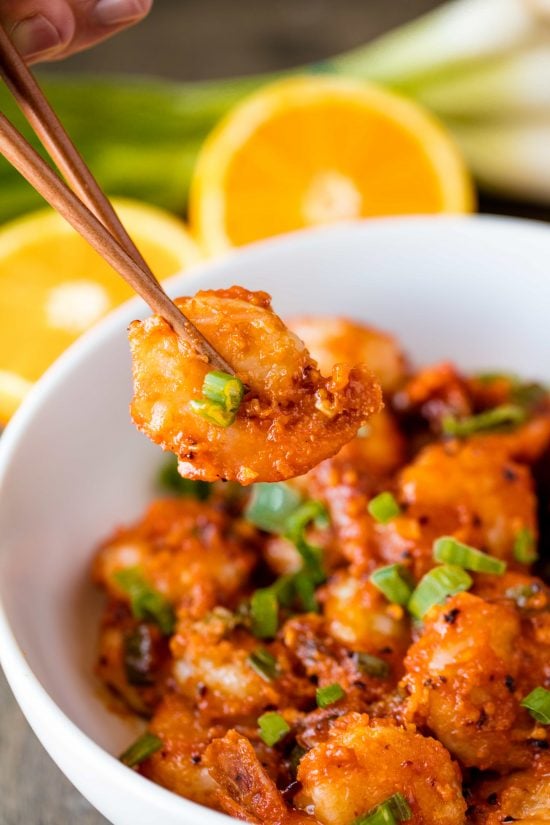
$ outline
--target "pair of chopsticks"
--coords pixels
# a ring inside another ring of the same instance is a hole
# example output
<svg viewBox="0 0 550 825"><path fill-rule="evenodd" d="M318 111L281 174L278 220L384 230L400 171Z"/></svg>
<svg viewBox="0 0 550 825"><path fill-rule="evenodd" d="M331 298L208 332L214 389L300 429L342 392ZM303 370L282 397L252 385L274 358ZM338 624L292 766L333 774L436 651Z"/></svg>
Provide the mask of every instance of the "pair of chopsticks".
<svg viewBox="0 0 550 825"><path fill-rule="evenodd" d="M230 374L234 374L233 370L193 324L166 294L125 229L107 197L103 192L65 130L36 81L4 29L0 26L0 73L26 118L67 183L49 166L4 115L0 111L0 152L56 211L61 214L131 286L146 302L154 312L162 316L179 336L187 339L210 364Z"/></svg>

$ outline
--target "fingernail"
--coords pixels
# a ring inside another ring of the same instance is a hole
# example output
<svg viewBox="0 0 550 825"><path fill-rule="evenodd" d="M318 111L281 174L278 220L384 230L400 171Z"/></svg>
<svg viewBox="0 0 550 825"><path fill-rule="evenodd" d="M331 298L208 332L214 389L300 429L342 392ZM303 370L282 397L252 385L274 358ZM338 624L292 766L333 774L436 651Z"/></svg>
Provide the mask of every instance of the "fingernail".
<svg viewBox="0 0 550 825"><path fill-rule="evenodd" d="M27 58L36 56L40 54L51 50L61 45L61 40L59 32L56 28L43 14L38 14L19 21L12 30L11 34L13 42L23 56Z"/></svg>
<svg viewBox="0 0 550 825"><path fill-rule="evenodd" d="M96 18L101 25L109 26L132 22L142 17L146 11L146 4L138 0L99 0L95 8L95 12Z"/></svg>

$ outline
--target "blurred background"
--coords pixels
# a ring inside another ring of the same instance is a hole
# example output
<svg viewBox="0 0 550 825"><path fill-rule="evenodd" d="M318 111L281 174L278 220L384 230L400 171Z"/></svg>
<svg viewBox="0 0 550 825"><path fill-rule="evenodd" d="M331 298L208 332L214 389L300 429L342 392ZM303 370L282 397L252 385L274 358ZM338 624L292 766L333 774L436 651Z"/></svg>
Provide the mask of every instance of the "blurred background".
<svg viewBox="0 0 550 825"><path fill-rule="evenodd" d="M277 71L316 62L348 51L443 4L432 0L233 0L157 0L147 21L87 52L39 70L41 75L54 81L70 74L85 75L93 83L101 74L152 75L171 81L185 82ZM54 292L48 278L65 268L70 248L59 243L61 229L45 229L38 248L36 223L23 233L16 258L3 255L0 235L0 381L0 422L7 419L50 359L110 307L89 280ZM32 735L0 675L0 825L61 825L72 821L84 825L104 825L105 820L90 807L60 774ZM546 104L550 86L548 51L534 51L515 73L506 64L502 84L497 80L508 40L513 41L519 29L505 29L511 0L500 0L502 28L471 17L469 26L455 28L466 40L452 45L465 46L469 31L502 41L503 49L485 72L486 103L476 92L482 86L470 72L456 96L456 77L442 69L429 78L430 84L412 97L437 101L437 108L449 112L449 122L459 130L490 108L498 117L501 105L509 107L506 120L517 128L522 117ZM93 169L103 170L112 193L138 196L183 214L185 201L171 201L172 192L157 184L160 173L172 175L164 154L160 157L158 174L153 167L148 180L121 181L111 176L117 164L94 153L94 146L119 130L120 145L133 147L138 172L139 158L135 153L142 139L139 111L122 114L114 83L107 96L75 94L66 98L56 92L52 99L64 101L67 124L75 129L81 146L89 130L89 160ZM518 170L508 141L501 160L514 172L512 185L507 177L500 194L481 192L479 203L481 210L550 219L549 199L530 183L539 176L550 178L550 147L539 159L533 175L533 158L541 146L529 132L530 143L521 135L525 176ZM144 247L155 260L157 272L167 275L196 258L184 230L165 217L145 213L145 217L129 213L128 219ZM1 178L7 169L0 165L0 223L38 206L12 177ZM29 295L40 296L31 302L49 307L48 343L30 340L41 324L35 317L27 335L16 314L25 307L25 323L29 321ZM101 285L108 276L80 249L70 264L81 273L94 269L93 285ZM519 44L519 54L539 42L537 33ZM165 238L165 250L157 248L144 225L155 227L148 232ZM492 131L482 143L494 155ZM127 296L122 292L110 295L114 304ZM450 84L441 91L437 84L444 75ZM537 83L528 82L528 71L536 71ZM499 6L479 0L479 9ZM154 124L149 138L153 146L156 140ZM23 292L24 274L28 277L28 293ZM102 105L101 114L94 117L94 106ZM29 260L38 267L32 275ZM521 89L521 78L525 78L525 95ZM165 126L158 117L159 133ZM463 101L475 108L469 112ZM46 360L37 357L38 349Z"/></svg>

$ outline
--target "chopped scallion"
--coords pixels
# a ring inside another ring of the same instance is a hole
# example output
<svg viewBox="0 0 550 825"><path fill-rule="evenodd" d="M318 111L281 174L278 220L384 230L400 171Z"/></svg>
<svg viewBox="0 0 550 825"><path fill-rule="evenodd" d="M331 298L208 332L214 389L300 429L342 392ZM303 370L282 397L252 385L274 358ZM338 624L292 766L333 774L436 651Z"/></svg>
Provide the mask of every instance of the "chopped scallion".
<svg viewBox="0 0 550 825"><path fill-rule="evenodd" d="M234 413L230 413L225 409L221 405L207 399L197 399L189 401L189 406L192 411L210 423L220 427L227 427L234 423L235 417Z"/></svg>
<svg viewBox="0 0 550 825"><path fill-rule="evenodd" d="M400 793L396 793L367 813L357 818L351 825L397 825L398 822L404 822L408 820L412 817L412 811L405 797Z"/></svg>
<svg viewBox="0 0 550 825"><path fill-rule="evenodd" d="M133 616L138 619L151 621L157 625L164 635L170 635L173 631L175 623L175 615L172 606L164 596L150 586L137 566L118 570L113 577L118 586L129 596Z"/></svg>
<svg viewBox="0 0 550 825"><path fill-rule="evenodd" d="M390 667L386 661L374 655L363 652L357 653L357 662L361 671L367 675L379 678L385 678L389 675Z"/></svg>
<svg viewBox="0 0 550 825"><path fill-rule="evenodd" d="M506 569L506 562L491 556L477 549L463 543L450 536L442 536L435 541L433 547L433 557L437 562L455 565L471 571L499 575L503 574Z"/></svg>
<svg viewBox="0 0 550 825"><path fill-rule="evenodd" d="M407 570L401 564L392 564L375 570L370 577L370 579L377 589L381 591L390 602L404 606L408 604L410 598L413 591L413 587L412 582Z"/></svg>
<svg viewBox="0 0 550 825"><path fill-rule="evenodd" d="M442 603L446 597L469 589L472 585L472 580L468 573L462 568L454 565L442 565L431 570L422 578L414 591L408 604L408 611L420 621L432 606Z"/></svg>
<svg viewBox="0 0 550 825"><path fill-rule="evenodd" d="M550 725L550 691L539 685L522 700L521 705L529 710L529 712L534 719L539 722L546 725Z"/></svg>
<svg viewBox="0 0 550 825"><path fill-rule="evenodd" d="M534 534L529 528L523 526L517 534L514 543L513 552L515 560L523 564L532 564L537 560L538 556Z"/></svg>
<svg viewBox="0 0 550 825"><path fill-rule="evenodd" d="M151 733L145 733L140 737L125 751L120 755L119 760L128 767L132 767L136 766L151 756L163 747L163 741L158 737Z"/></svg>
<svg viewBox="0 0 550 825"><path fill-rule="evenodd" d="M282 716L276 712L268 712L259 717L258 722L260 736L264 743L271 747L279 742L290 731L290 727Z"/></svg>
<svg viewBox="0 0 550 825"><path fill-rule="evenodd" d="M325 708L337 702L345 696L345 691L340 684L336 683L331 685L319 688L316 691L316 700L319 708Z"/></svg>
<svg viewBox="0 0 550 825"><path fill-rule="evenodd" d="M273 681L279 674L279 669L277 659L268 651L262 648L255 651L248 656L248 661L251 666L260 677L266 681Z"/></svg>
<svg viewBox="0 0 550 825"><path fill-rule="evenodd" d="M235 415L238 411L244 395L244 385L240 379L227 373L220 371L212 371L207 373L204 379L202 391L204 398L221 406L228 413Z"/></svg>
<svg viewBox="0 0 550 825"><path fill-rule="evenodd" d="M367 506L367 509L371 516L378 522L384 524L388 522L400 514L401 509L395 498L391 492L382 492L370 500Z"/></svg>
<svg viewBox="0 0 550 825"><path fill-rule="evenodd" d="M250 613L252 624L252 631L255 636L259 638L272 638L276 635L278 628L278 599L272 588L263 588L255 591L250 600Z"/></svg>
<svg viewBox="0 0 550 825"><path fill-rule="evenodd" d="M158 483L161 488L178 496L194 498L203 501L208 499L212 491L212 487L210 483L202 481L197 481L180 476L177 468L178 462L176 456L170 456L168 460L162 465L158 475Z"/></svg>
<svg viewBox="0 0 550 825"><path fill-rule="evenodd" d="M461 438L465 438L482 431L497 429L502 427L517 426L524 422L526 418L526 411L518 405L512 404L504 404L492 409L465 418L459 419L451 415L445 416L442 421L442 430L445 435Z"/></svg>
<svg viewBox="0 0 550 825"><path fill-rule="evenodd" d="M261 482L253 485L251 496L245 511L245 518L257 527L270 533L281 534L285 532L288 518L300 506L301 498L298 492L285 482L275 483Z"/></svg>

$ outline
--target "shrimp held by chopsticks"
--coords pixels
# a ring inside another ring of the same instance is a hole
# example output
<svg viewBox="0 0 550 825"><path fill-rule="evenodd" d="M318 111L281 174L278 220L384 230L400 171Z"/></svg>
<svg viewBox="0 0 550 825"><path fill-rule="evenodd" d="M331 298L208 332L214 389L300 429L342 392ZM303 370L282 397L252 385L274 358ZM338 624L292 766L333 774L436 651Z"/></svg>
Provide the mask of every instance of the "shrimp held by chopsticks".
<svg viewBox="0 0 550 825"><path fill-rule="evenodd" d="M244 485L259 481L279 481L305 473L324 459L335 454L381 406L381 392L378 382L366 366L334 365L330 377L323 377L301 340L289 330L271 308L270 298L265 292L254 292L235 286L229 289L201 291L196 296L179 298L176 303L230 365L244 386L244 396L232 420L215 420L220 407L204 398L204 381L211 368L159 315L130 325L129 338L133 360L134 394L131 410L134 422L151 440L178 455L180 474L189 478L213 481L220 479L237 481Z"/></svg>

